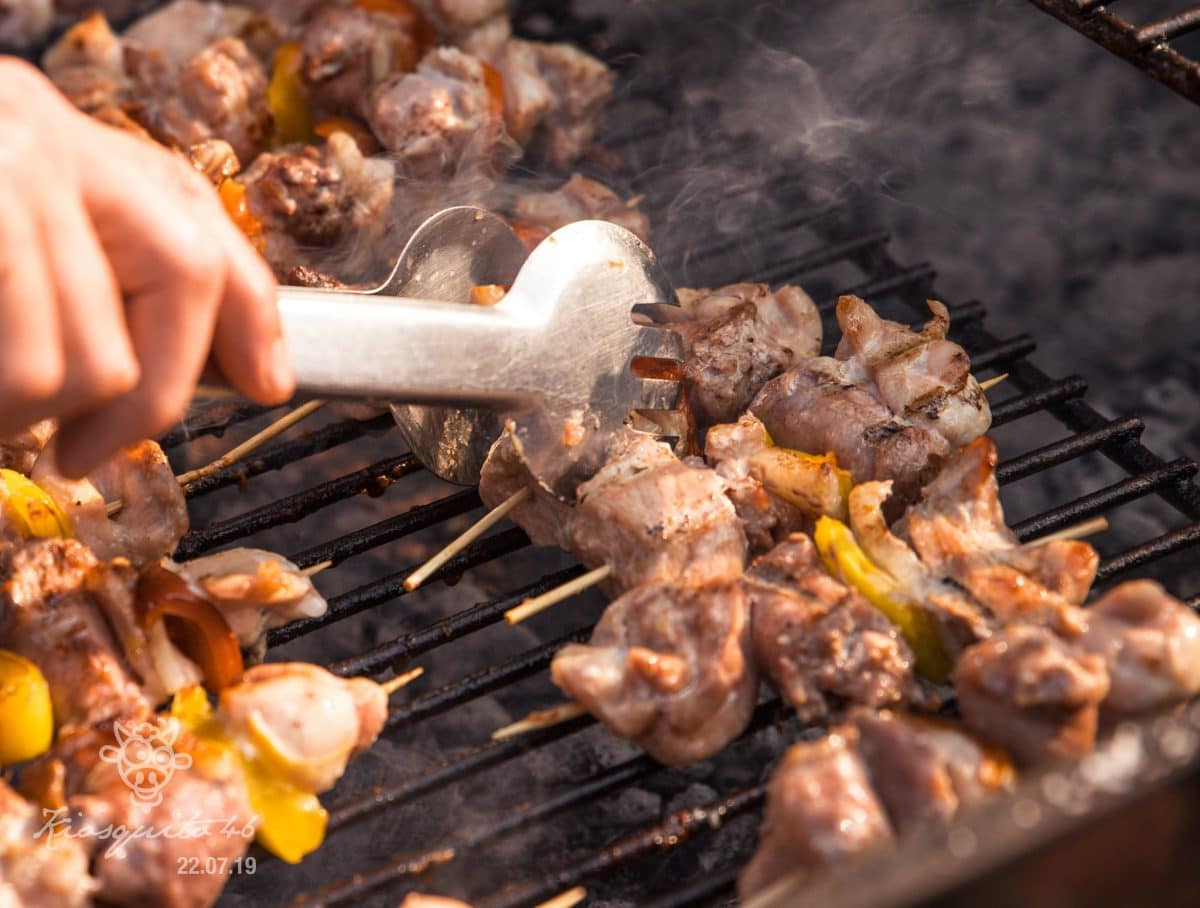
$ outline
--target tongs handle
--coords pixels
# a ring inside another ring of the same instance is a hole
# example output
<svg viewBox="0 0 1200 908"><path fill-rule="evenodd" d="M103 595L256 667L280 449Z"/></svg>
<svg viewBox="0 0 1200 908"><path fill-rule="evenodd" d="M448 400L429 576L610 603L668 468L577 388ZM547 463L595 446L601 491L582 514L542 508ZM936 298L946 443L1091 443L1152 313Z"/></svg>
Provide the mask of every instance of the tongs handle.
<svg viewBox="0 0 1200 908"><path fill-rule="evenodd" d="M532 326L500 307L483 307L365 293L281 286L277 299L285 338L299 390L322 396L366 397L413 403L519 405L531 399L531 389L518 379L517 360L527 347L523 341Z"/></svg>

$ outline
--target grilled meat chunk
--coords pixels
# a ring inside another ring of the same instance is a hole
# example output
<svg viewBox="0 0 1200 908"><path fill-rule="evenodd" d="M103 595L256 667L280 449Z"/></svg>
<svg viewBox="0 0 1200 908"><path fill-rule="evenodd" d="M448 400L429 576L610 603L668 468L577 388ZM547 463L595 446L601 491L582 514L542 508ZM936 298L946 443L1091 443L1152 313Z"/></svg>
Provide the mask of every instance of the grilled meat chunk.
<svg viewBox="0 0 1200 908"><path fill-rule="evenodd" d="M752 563L743 581L751 604L754 651L757 664L806 723L826 719L841 702L875 706L897 705L920 700L914 676L915 657L896 627L855 592L825 572L810 538L798 532Z"/></svg>
<svg viewBox="0 0 1200 908"><path fill-rule="evenodd" d="M504 81L506 123L510 135L527 150L556 167L565 168L582 155L592 143L598 129L600 114L612 95L614 76L603 63L573 45L562 43L529 42L515 38L508 41L499 54L496 65Z"/></svg>
<svg viewBox="0 0 1200 908"><path fill-rule="evenodd" d="M120 108L126 86L124 54L120 40L100 12L91 12L66 31L42 56L42 68L64 95L80 110L103 119L124 115Z"/></svg>
<svg viewBox="0 0 1200 908"><path fill-rule="evenodd" d="M438 48L425 55L413 73L394 73L375 85L365 103L365 118L379 141L392 154L400 173L412 178L434 178L482 168L486 170L501 162L506 154L508 140L504 130L502 89L493 71L485 63L454 48Z"/></svg>
<svg viewBox="0 0 1200 908"><path fill-rule="evenodd" d="M872 787L865 767L857 752L857 732L851 727L839 727L821 740L792 745L772 774L757 851L739 878L738 891L742 899L762 890L780 877L795 870L836 864L893 841L893 833L884 809Z"/></svg>
<svg viewBox="0 0 1200 908"><path fill-rule="evenodd" d="M1079 641L1081 648L1105 657L1112 685L1102 707L1118 713L1142 712L1187 699L1200 692L1200 617L1156 583L1144 580L1123 583L1105 594L1086 609L1087 630Z"/></svg>
<svg viewBox="0 0 1200 908"><path fill-rule="evenodd" d="M991 419L986 400L970 372L965 352L944 338L949 315L940 303L929 301L935 316L921 333L880 318L858 297L843 296L836 312L844 334L835 357L810 358L767 384L751 406L779 445L812 452L833 451L858 482L879 479L894 479L898 504L916 500L921 485L933 478L952 448L962 445L986 431Z"/></svg>
<svg viewBox="0 0 1200 908"><path fill-rule="evenodd" d="M57 429L55 420L46 419L36 423L24 430L5 437L0 437L0 468L11 469L26 475L30 473L37 458Z"/></svg>
<svg viewBox="0 0 1200 908"><path fill-rule="evenodd" d="M528 247L533 248L552 232L568 224L582 220L596 219L612 222L628 229L644 241L649 242L650 228L649 220L631 200L624 200L608 187L599 182L576 173L563 185L552 191L527 193L517 196L513 206L513 227Z"/></svg>
<svg viewBox="0 0 1200 908"><path fill-rule="evenodd" d="M901 526L920 558L931 570L960 584L1004 620L1030 620L1040 614L1043 621L1054 621L1063 604L1078 605L1085 600L1100 561L1094 549L1085 542L1065 540L1022 546L1005 523L995 473L997 454L995 443L985 435L957 451L924 490L920 502L908 511Z"/></svg>
<svg viewBox="0 0 1200 908"><path fill-rule="evenodd" d="M262 62L269 63L275 50L285 37L286 29L275 17L251 8L251 4L174 0L135 20L122 34L122 40L139 53L150 53L161 58L171 70L178 69L211 45L226 38L237 38ZM109 21L121 21L110 16Z"/></svg>
<svg viewBox="0 0 1200 908"><path fill-rule="evenodd" d="M189 527L186 500L162 449L153 441L145 440L128 446L84 479L70 480L58 473L53 440L49 443L34 465L30 477L48 492L70 520L76 537L91 548L102 561L122 556L138 567L157 560L173 551ZM107 504L120 501L122 508L116 515L108 515Z"/></svg>
<svg viewBox="0 0 1200 908"><path fill-rule="evenodd" d="M267 742L269 751L278 755L277 766L286 767L288 780L305 790L317 793L327 790L342 776L350 757L372 745L381 730L387 714L387 697L381 686L365 678L340 678L317 666L305 663L270 663L248 669L241 682L221 691L217 714L230 731L246 741Z"/></svg>
<svg viewBox="0 0 1200 908"><path fill-rule="evenodd" d="M394 191L394 172L392 164L384 158L365 158L352 138L343 132L333 132L322 146L305 145L261 154L238 179L245 186L248 209L262 224L265 238L264 254L279 276L285 276L299 263L320 263L334 244L351 240L369 256L374 241L383 228Z"/></svg>
<svg viewBox="0 0 1200 908"><path fill-rule="evenodd" d="M513 425L510 421L490 450L481 471L478 493L487 508L493 509L522 489L530 489L530 496L511 510L507 517L525 531L536 546L553 546L568 549L570 545L570 524L573 514L572 509L542 487L532 474L515 437Z"/></svg>
<svg viewBox="0 0 1200 908"><path fill-rule="evenodd" d="M416 4L438 31L441 37L446 38L461 34L487 21L506 10L506 0L416 0Z"/></svg>
<svg viewBox="0 0 1200 908"><path fill-rule="evenodd" d="M54 18L54 7L53 0L5 0L0 5L0 49L20 49L28 47L43 39L50 32Z"/></svg>
<svg viewBox="0 0 1200 908"><path fill-rule="evenodd" d="M168 563L168 567L186 579L197 592L219 609L243 649L255 650L264 644L267 631L291 621L323 615L328 605L310 579L292 562L272 552L258 549L240 547L226 550L179 564Z"/></svg>
<svg viewBox="0 0 1200 908"><path fill-rule="evenodd" d="M0 647L11 649L37 664L48 681L56 722L60 727L101 722L122 716L135 716L147 713L152 705L128 667L100 607L87 590L88 574L100 565L91 551L77 541L56 539L32 542L3 552L0 573L4 579L0 594Z"/></svg>
<svg viewBox="0 0 1200 908"><path fill-rule="evenodd" d="M852 710L847 719L859 734L858 750L867 767L874 789L885 806L894 829L900 836L927 823L947 822L961 809L1011 785L1015 775L1011 764L1003 753L984 746L949 722L884 711L860 709Z"/></svg>
<svg viewBox="0 0 1200 908"><path fill-rule="evenodd" d="M372 87L392 73L411 72L429 46L428 26L419 15L404 16L397 10L330 4L321 7L303 27L298 39L303 55L303 71L315 108L323 114L362 116L362 102Z"/></svg>
<svg viewBox="0 0 1200 908"><path fill-rule="evenodd" d="M747 541L735 509L725 494L725 483L714 471L679 461L665 444L633 432L612 451L604 467L577 489L577 502L570 530L570 548L589 568L607 564L614 569L608 587L619 592L640 584L669 581L698 584L732 579L740 575L746 559Z"/></svg>
<svg viewBox="0 0 1200 908"><path fill-rule="evenodd" d="M817 354L820 348L822 333L819 313L809 297L797 287L785 286L773 292L765 284L737 284L713 290L679 290L681 307L691 320L670 323L670 327L683 337L685 348L683 377L691 409L701 424L728 423L738 418L768 381L793 366ZM806 449L818 454L827 449Z"/></svg>
<svg viewBox="0 0 1200 908"><path fill-rule="evenodd" d="M1109 693L1110 681L1105 659L1068 644L1045 628L1027 625L1013 625L966 650L951 677L965 724L982 738L1006 750L1019 765L1032 765L1081 756L1091 751L1095 740L1099 706Z"/></svg>
<svg viewBox="0 0 1200 908"><path fill-rule="evenodd" d="M554 682L617 734L634 740L663 764L681 765L710 757L744 730L755 706L758 678L750 652L750 615L745 593L737 583L717 583L702 587L666 582L640 586L617 598L606 610L587 645L571 644L559 651L550 665Z"/></svg>
<svg viewBox="0 0 1200 908"><path fill-rule="evenodd" d="M79 841L59 837L49 844L41 832L46 822L41 810L34 804L21 797L0 779L0 904L8 908L87 908L97 885L89 875L87 854Z"/></svg>

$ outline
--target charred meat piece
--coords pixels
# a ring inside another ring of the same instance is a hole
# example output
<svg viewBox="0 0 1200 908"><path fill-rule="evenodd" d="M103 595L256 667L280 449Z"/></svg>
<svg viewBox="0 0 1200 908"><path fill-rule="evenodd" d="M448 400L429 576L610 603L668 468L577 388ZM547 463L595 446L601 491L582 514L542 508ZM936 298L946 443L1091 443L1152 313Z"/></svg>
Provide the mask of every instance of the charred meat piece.
<svg viewBox="0 0 1200 908"><path fill-rule="evenodd" d="M570 644L557 653L550 668L553 681L618 735L634 740L662 763L679 766L712 756L745 729L755 705L758 677L750 651L750 615L745 595L738 583L716 583L704 586L663 583L635 587L609 605L587 645Z"/></svg>
<svg viewBox="0 0 1200 908"><path fill-rule="evenodd" d="M58 472L53 441L48 445L34 465L30 477L48 492L70 520L76 537L91 548L99 559L106 560L122 556L138 567L157 560L173 551L189 527L186 500L163 451L154 441L145 440L126 447L83 480L68 480ZM110 517L107 505L120 501L122 508Z"/></svg>
<svg viewBox="0 0 1200 908"><path fill-rule="evenodd" d="M209 138L188 148L188 158L194 168L216 186L220 186L223 181L237 174L241 169L241 163L231 145L222 139Z"/></svg>
<svg viewBox="0 0 1200 908"><path fill-rule="evenodd" d="M226 38L239 39L262 63L269 63L274 52L285 36L286 28L273 16L252 8L253 4L206 2L194 0L175 0L159 6L150 13L139 18L123 31L122 40L139 52L149 52L159 56L170 69L176 70L212 44ZM124 20L109 16L109 21L119 22Z"/></svg>
<svg viewBox="0 0 1200 908"><path fill-rule="evenodd" d="M121 107L126 86L124 55L120 40L100 12L91 12L65 32L44 54L41 63L45 72L69 100L82 111L104 119L123 114Z"/></svg>
<svg viewBox="0 0 1200 908"><path fill-rule="evenodd" d="M857 733L852 727L839 727L821 740L792 745L772 774L757 851L739 878L738 893L743 899L763 889L782 876L796 870L838 864L867 851L890 844L894 838L886 813L873 789L865 767L857 752Z"/></svg>
<svg viewBox="0 0 1200 908"><path fill-rule="evenodd" d="M38 665L48 681L56 722L59 726L85 725L124 716L146 715L153 705L134 677L100 607L86 589L88 574L99 566L96 557L78 541L57 539L34 542L10 549L3 556L3 586L0 590L0 646L18 652Z"/></svg>
<svg viewBox="0 0 1200 908"><path fill-rule="evenodd" d="M327 602L316 590L311 580L293 563L271 551L241 547L226 550L179 564L167 565L184 578L200 595L218 608L243 649L256 650L264 644L267 631L293 620L316 617L326 612Z"/></svg>
<svg viewBox="0 0 1200 908"><path fill-rule="evenodd" d="M957 451L923 492L921 501L907 512L902 527L922 561L937 574L955 580L1001 617L1011 621L1043 613L1049 621L1058 601L1077 606L1085 600L1098 566L1098 554L1086 542L1062 540L1022 546L1005 523L995 473L997 454L995 443L984 435Z"/></svg>
<svg viewBox="0 0 1200 908"><path fill-rule="evenodd" d="M964 722L980 737L1004 749L1020 765L1033 765L1081 756L1093 750L1099 707L1110 691L1109 674L1104 657L1086 652L1069 644L1042 627L1015 625L966 650L951 676Z"/></svg>
<svg viewBox="0 0 1200 908"><path fill-rule="evenodd" d="M10 908L85 908L91 904L96 885L89 874L87 854L79 841L58 835L49 843L44 830L46 822L42 810L16 793L6 782L0 779L0 904Z"/></svg>
<svg viewBox="0 0 1200 908"><path fill-rule="evenodd" d="M573 514L572 509L546 490L532 475L514 433L514 427L510 421L490 450L481 471L479 487L479 494L486 508L494 509L522 489L530 489L530 496L511 510L508 517L525 531L536 546L557 546L567 550L570 546L570 524Z"/></svg>
<svg viewBox="0 0 1200 908"><path fill-rule="evenodd" d="M47 419L39 422L20 432L0 438L0 468L11 469L26 475L30 473L37 458L57 429L56 421Z"/></svg>
<svg viewBox="0 0 1200 908"><path fill-rule="evenodd" d="M944 305L929 301L934 317L920 333L881 318L864 302L853 295L840 298L836 314L844 335L834 358L824 357L807 360L765 386L751 408L765 423L778 444L811 452L834 451L841 465L852 472L856 481L894 479L899 503L916 500L920 487L934 476L951 450L982 434L991 423L986 399L969 371L969 362L963 348L944 339L949 318Z"/></svg>
<svg viewBox="0 0 1200 908"><path fill-rule="evenodd" d="M921 700L914 676L914 655L897 628L863 598L824 571L811 539L798 532L752 563L743 581L751 604L754 650L758 665L805 722L824 720L843 702L872 706L897 705Z"/></svg>
<svg viewBox="0 0 1200 908"><path fill-rule="evenodd" d="M317 666L304 663L270 663L248 669L241 682L222 691L218 706L218 716L232 734L274 754L273 764L286 770L287 779L304 790L319 794L331 787L343 775L349 758L372 745L381 730L387 714L387 697L382 687L366 678L340 678Z"/></svg>
<svg viewBox="0 0 1200 908"><path fill-rule="evenodd" d="M497 67L504 81L504 111L508 132L520 145L554 166L564 169L584 153L594 140L602 110L612 96L614 76L603 63L572 45L563 43L528 42L514 37L505 44L497 59Z"/></svg>
<svg viewBox="0 0 1200 908"><path fill-rule="evenodd" d="M516 198L513 208L513 226L526 245L532 248L560 227L581 220L597 219L612 222L628 229L644 241L649 242L650 225L648 219L631 200L624 200L609 188L597 181L574 173L569 181L554 191L525 193Z"/></svg>
<svg viewBox="0 0 1200 908"><path fill-rule="evenodd" d="M725 494L725 482L711 469L690 465L677 459L667 445L636 433L629 433L594 477L578 487L576 507L570 529L570 548L587 567L612 566L609 590L621 591L642 584L668 581L695 584L733 579L740 575L747 555L747 540L734 508Z"/></svg>
<svg viewBox="0 0 1200 908"><path fill-rule="evenodd" d="M416 4L438 31L439 37L446 39L463 33L482 24L497 15L505 12L507 5L505 0L415 0Z"/></svg>
<svg viewBox="0 0 1200 908"><path fill-rule="evenodd" d="M681 308L691 319L672 323L668 326L682 336L685 346L683 378L692 410L701 424L728 423L737 419L769 380L819 352L822 334L820 316L810 298L799 287L785 286L773 292L765 284L737 284L713 290L679 290ZM827 449L801 448L812 453L824 453Z"/></svg>
<svg viewBox="0 0 1200 908"><path fill-rule="evenodd" d="M355 240L355 245L368 249L384 225L383 215L392 201L394 172L390 162L381 158L365 158L351 136L335 131L321 147L307 145L261 154L238 179L245 186L248 209L262 224L265 237L265 256L279 274L284 275L307 258L327 256L329 248L341 241Z"/></svg>
<svg viewBox="0 0 1200 908"><path fill-rule="evenodd" d="M329 4L320 8L302 28L298 40L303 56L303 73L312 94L312 102L321 115L362 116L362 103L372 87L392 73L411 72L429 45L428 26L419 14L402 15L399 3L395 10Z"/></svg>
<svg viewBox="0 0 1200 908"><path fill-rule="evenodd" d="M1079 641L1081 647L1106 659L1112 686L1102 706L1117 713L1137 713L1182 701L1200 693L1200 617L1156 583L1143 580L1123 583L1105 594L1085 610L1087 630Z"/></svg>
<svg viewBox="0 0 1200 908"><path fill-rule="evenodd" d="M0 5L0 50L17 50L29 47L44 39L50 31L54 20L54 7L53 0L5 0Z"/></svg>
<svg viewBox="0 0 1200 908"><path fill-rule="evenodd" d="M490 170L506 156L508 141L503 124L503 89L493 69L482 61L454 48L437 48L426 55L412 73L393 73L374 87L365 103L365 117L376 137L393 156L399 172L411 178L443 177L477 169Z"/></svg>
<svg viewBox="0 0 1200 908"><path fill-rule="evenodd" d="M887 809L888 815L897 833L902 835L923 825L948 821L962 808L1010 786L1015 776L1012 765L1002 752L984 746L949 722L884 711L861 709L852 710L848 719L859 735L858 750L868 769L873 787Z"/></svg>

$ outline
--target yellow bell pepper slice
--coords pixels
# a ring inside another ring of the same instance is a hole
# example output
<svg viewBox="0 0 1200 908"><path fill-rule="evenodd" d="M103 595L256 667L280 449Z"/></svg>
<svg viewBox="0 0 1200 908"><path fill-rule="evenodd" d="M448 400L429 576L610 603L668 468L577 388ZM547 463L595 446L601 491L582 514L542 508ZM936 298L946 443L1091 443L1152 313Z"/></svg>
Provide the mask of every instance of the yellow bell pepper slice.
<svg viewBox="0 0 1200 908"><path fill-rule="evenodd" d="M259 821L256 837L262 846L288 863L297 863L321 845L324 838L328 816L316 795L297 787L279 774L267 759L250 743L236 741L214 713L203 688L196 686L177 693L172 701L171 714L198 739L198 750L192 755L201 765L232 759L238 761L247 786L248 801Z"/></svg>
<svg viewBox="0 0 1200 908"><path fill-rule="evenodd" d="M303 75L304 53L298 42L288 42L281 45L276 52L273 62L271 78L267 88L267 102L274 118L275 139L278 144L310 141L313 136L313 114L311 97Z"/></svg>
<svg viewBox="0 0 1200 908"><path fill-rule="evenodd" d="M829 515L844 520L848 518L848 499L853 483L851 473L839 467L835 454L814 455L795 450L772 446L757 452L748 458L750 472L768 491L811 516Z"/></svg>
<svg viewBox="0 0 1200 908"><path fill-rule="evenodd" d="M53 708L47 681L35 664L21 655L5 650L0 650L0 765L6 766L23 762L35 758L50 748L54 736Z"/></svg>
<svg viewBox="0 0 1200 908"><path fill-rule="evenodd" d="M24 538L70 538L73 534L72 524L67 516L46 491L21 473L5 468L0 470L0 494L3 498L4 514L17 528Z"/></svg>
<svg viewBox="0 0 1200 908"><path fill-rule="evenodd" d="M849 527L838 519L823 515L817 522L813 539L823 561L830 572L861 593L865 599L898 628L916 656L916 669L920 675L937 682L944 682L953 667L951 661L943 649L932 617L901 590L894 579L871 561L858 543Z"/></svg>

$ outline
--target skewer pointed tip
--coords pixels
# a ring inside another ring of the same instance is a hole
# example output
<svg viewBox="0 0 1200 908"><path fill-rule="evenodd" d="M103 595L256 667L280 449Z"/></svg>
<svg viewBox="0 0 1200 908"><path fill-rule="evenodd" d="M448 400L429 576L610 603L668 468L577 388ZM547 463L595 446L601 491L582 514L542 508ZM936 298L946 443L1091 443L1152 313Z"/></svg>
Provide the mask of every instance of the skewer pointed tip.
<svg viewBox="0 0 1200 908"><path fill-rule="evenodd" d="M580 885L570 890L564 892L536 906L536 908L571 908L586 899L588 893L586 889Z"/></svg>
<svg viewBox="0 0 1200 908"><path fill-rule="evenodd" d="M498 729L492 733L491 738L495 741L501 741L533 731L555 726L587 714L587 710L581 704L572 701L544 710L532 712L522 719Z"/></svg>
<svg viewBox="0 0 1200 908"><path fill-rule="evenodd" d="M424 674L424 669L418 666L407 672L396 676L380 685L388 697L417 679Z"/></svg>
<svg viewBox="0 0 1200 908"><path fill-rule="evenodd" d="M1009 377L1009 373L1006 372L992 378L979 383L980 389L986 393L986 392L1002 383Z"/></svg>

